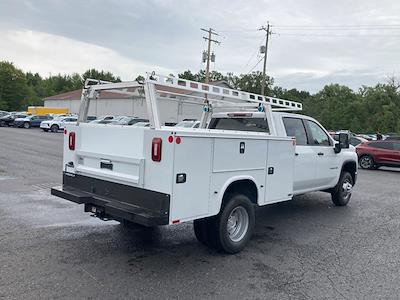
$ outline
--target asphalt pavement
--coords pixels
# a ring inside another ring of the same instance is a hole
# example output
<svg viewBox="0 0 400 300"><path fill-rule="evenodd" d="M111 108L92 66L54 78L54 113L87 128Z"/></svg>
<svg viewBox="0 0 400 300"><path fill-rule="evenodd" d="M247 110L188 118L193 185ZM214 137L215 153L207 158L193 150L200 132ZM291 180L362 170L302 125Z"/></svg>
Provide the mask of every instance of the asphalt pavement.
<svg viewBox="0 0 400 300"><path fill-rule="evenodd" d="M103 222L83 212L83 207L50 195L50 186L61 184L62 133L45 133L36 129L2 128L0 130L0 298L9 299L128 299L344 299L398 299L400 294L400 170L390 169L371 171L360 170L358 180L350 204L346 207L334 207L328 194L320 192L298 197L291 201L267 206L257 211L256 232L245 250L237 255L224 255L207 249L196 241L191 223L149 229L125 228L115 221Z"/></svg>

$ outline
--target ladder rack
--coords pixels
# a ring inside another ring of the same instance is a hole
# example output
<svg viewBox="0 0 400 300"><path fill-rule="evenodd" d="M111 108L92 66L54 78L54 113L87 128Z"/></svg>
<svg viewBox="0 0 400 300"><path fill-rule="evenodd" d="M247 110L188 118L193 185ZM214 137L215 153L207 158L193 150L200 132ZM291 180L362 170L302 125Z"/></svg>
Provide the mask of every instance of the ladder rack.
<svg viewBox="0 0 400 300"><path fill-rule="evenodd" d="M226 102L239 103L255 103L264 105L268 105L277 108L273 110L298 111L302 110L302 104L298 102L261 95L217 86L183 79L152 74L146 81L153 83L157 86L163 86L188 91L194 93L200 93L197 96L192 94L187 95L174 92L170 92L163 90L159 91L160 93L171 94L187 97L200 98L201 96L204 100L204 95L213 96L208 98L208 102L218 102L222 103ZM214 98L219 97L221 98Z"/></svg>
<svg viewBox="0 0 400 300"><path fill-rule="evenodd" d="M120 93L127 94L133 94L130 90L138 88L140 93L144 92L150 123L152 128L161 128L160 118L158 106L156 101L157 97L162 99L167 98L174 100L186 102L203 106L200 128L205 128L210 113L215 108L240 108L246 110L255 109L268 115L269 123L271 134L275 134L275 125L273 121L272 111L298 111L302 110L302 104L298 102L266 96L218 86L172 77L157 75L154 73L149 74L147 79L143 81L136 81L112 83L105 81L90 79L86 80L82 93L80 111L78 120L78 124L86 121L90 100L97 98L102 90L120 90ZM180 98L192 98L192 100L184 100Z"/></svg>

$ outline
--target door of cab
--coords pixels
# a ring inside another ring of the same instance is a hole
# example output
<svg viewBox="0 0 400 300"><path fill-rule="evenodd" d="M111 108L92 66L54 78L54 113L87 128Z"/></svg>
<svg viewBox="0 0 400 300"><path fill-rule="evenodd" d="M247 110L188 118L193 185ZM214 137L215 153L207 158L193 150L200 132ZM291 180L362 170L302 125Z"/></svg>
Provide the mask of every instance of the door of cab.
<svg viewBox="0 0 400 300"><path fill-rule="evenodd" d="M283 122L286 132L287 136L296 138L295 158L294 167L293 192L296 194L304 192L311 189L315 186L316 168L316 162L314 150L312 148L309 143L308 138L303 120L301 118L291 117L284 117Z"/></svg>
<svg viewBox="0 0 400 300"><path fill-rule="evenodd" d="M316 187L323 187L330 186L334 185L337 178L339 171L340 163L340 159L338 155L334 152L334 147L332 139L329 136L322 128L319 124L311 120L304 120L306 127L307 133L309 137L310 143L310 148L313 150L316 167L316 175L314 185Z"/></svg>

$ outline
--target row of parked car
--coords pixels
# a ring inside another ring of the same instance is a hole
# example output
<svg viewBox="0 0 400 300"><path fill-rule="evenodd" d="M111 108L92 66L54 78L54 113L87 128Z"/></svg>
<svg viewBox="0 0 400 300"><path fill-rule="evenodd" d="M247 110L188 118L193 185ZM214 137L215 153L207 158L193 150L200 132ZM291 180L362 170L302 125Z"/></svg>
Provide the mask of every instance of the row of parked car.
<svg viewBox="0 0 400 300"><path fill-rule="evenodd" d="M39 127L46 132L57 132L64 129L67 124L77 122L78 116L73 114L53 115L40 116L34 115L29 115L24 112L0 112L0 126L8 126L24 128L28 129L32 127ZM149 120L141 118L129 116L116 116L109 115L98 118L91 116L88 117L89 122L95 124L124 125L138 127L150 127ZM186 119L176 124L168 124L172 126L188 128L198 128L200 124L199 120L190 119Z"/></svg>
<svg viewBox="0 0 400 300"><path fill-rule="evenodd" d="M76 121L76 117L71 115L72 116L62 115L47 115L43 116L37 115L29 115L24 112L12 112L5 114L3 113L0 117L0 127L15 127L24 128L28 129L32 127L41 127L41 124L45 122L50 122L52 121L71 118L71 121L74 120ZM51 128L56 130L56 127ZM59 131L58 130L53 131Z"/></svg>
<svg viewBox="0 0 400 300"><path fill-rule="evenodd" d="M342 131L338 132L331 132L332 137L336 140L338 140L339 134L345 132L349 135L349 143L354 146L358 155L359 162L359 166L364 169L376 169L383 166L392 167L400 167L400 135L393 133L389 133L382 135L380 140L376 134L355 134L349 131Z"/></svg>

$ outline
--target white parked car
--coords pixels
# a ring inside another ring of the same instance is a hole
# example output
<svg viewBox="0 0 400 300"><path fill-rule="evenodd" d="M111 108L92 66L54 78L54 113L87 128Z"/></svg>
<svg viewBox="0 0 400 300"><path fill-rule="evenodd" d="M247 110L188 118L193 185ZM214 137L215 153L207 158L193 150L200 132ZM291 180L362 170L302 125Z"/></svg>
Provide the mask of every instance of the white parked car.
<svg viewBox="0 0 400 300"><path fill-rule="evenodd" d="M303 104L287 100L273 98L181 79L158 76L152 76L143 82L111 83L84 86L87 90L82 99L80 111L88 111L91 97L98 91L116 88L143 88L145 95L151 128L141 128L130 126L97 126L83 121L87 118L84 114L80 116L79 124L66 126L62 167L63 171L63 186L51 189L52 194L83 205L85 210L102 219L113 219L124 222L131 222L147 226L170 225L193 221L195 235L200 242L210 247L230 253L236 253L242 250L250 239L255 225L255 208L269 204L292 200L293 196L316 191L323 191L331 194L331 199L336 206L345 206L350 200L357 175L357 155L354 148L349 146L347 134L339 134L339 142L335 142L325 129L314 118L287 112L301 110ZM157 97L157 90L160 86L165 94L168 87L182 92L180 101L187 99L192 102L206 94L207 98L198 105L201 122L199 129L161 126L160 109L158 102L163 100ZM209 119L209 127L205 128Z"/></svg>
<svg viewBox="0 0 400 300"><path fill-rule="evenodd" d="M40 127L43 131L48 132L48 131L55 132L59 132L57 131L62 130L65 128L66 124L75 124L77 121L77 117L73 116L62 116L64 117L59 117L52 120L49 120L41 122Z"/></svg>

